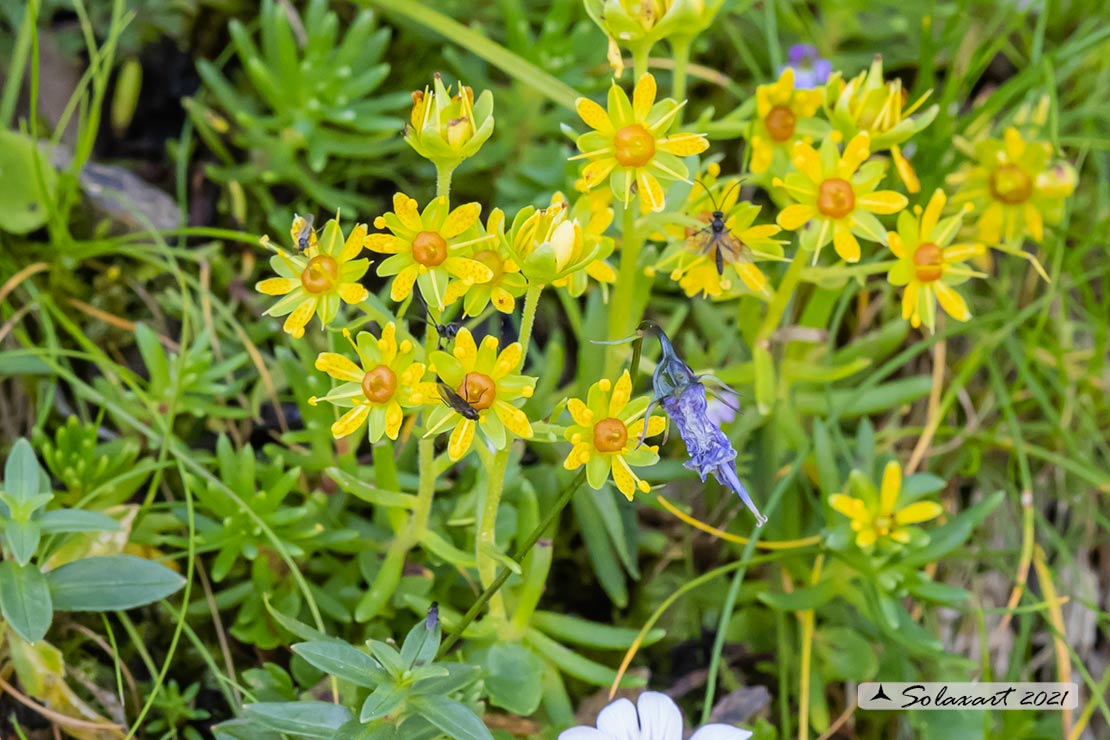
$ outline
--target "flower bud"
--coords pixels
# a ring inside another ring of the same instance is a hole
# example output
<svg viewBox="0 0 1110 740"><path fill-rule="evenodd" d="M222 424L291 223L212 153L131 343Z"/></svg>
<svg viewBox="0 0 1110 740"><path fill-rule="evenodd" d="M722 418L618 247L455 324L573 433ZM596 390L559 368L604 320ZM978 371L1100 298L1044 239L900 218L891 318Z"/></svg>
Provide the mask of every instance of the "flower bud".
<svg viewBox="0 0 1110 740"><path fill-rule="evenodd" d="M412 112L404 133L405 140L418 154L431 161L441 170L452 170L465 159L476 154L493 132L494 125L492 93L484 91L475 102L473 89L460 84L458 92L453 95L437 72L432 88L414 92Z"/></svg>

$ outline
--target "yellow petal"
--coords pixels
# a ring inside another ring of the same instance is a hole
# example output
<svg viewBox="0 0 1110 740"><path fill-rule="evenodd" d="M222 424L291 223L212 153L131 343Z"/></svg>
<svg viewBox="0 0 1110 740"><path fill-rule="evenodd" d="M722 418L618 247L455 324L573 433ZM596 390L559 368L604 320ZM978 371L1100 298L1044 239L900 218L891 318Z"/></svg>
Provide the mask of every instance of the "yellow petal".
<svg viewBox="0 0 1110 740"><path fill-rule="evenodd" d="M1023 211L1029 236L1036 242L1042 242L1044 238L1044 225L1041 213L1033 203L1027 202L1024 206Z"/></svg>
<svg viewBox="0 0 1110 740"><path fill-rule="evenodd" d="M593 421L593 414L582 400L577 398L571 398L568 402L568 409L575 423L579 425L588 427L592 425Z"/></svg>
<svg viewBox="0 0 1110 740"><path fill-rule="evenodd" d="M594 101L584 97L577 99L575 104L577 112L584 122L592 128L607 136L614 133L613 125L605 109Z"/></svg>
<svg viewBox="0 0 1110 740"><path fill-rule="evenodd" d="M633 98L633 112L635 120L641 122L645 121L651 109L654 104L657 90L654 77L651 74L647 73L641 76L634 87Z"/></svg>
<svg viewBox="0 0 1110 740"><path fill-rule="evenodd" d="M395 276L391 286L390 296L393 301L398 302L402 301L412 293L412 289L418 274L418 269L415 264L403 269Z"/></svg>
<svg viewBox="0 0 1110 740"><path fill-rule="evenodd" d="M701 153L709 148L709 142L703 135L695 133L679 133L657 141L657 148L680 157L688 156Z"/></svg>
<svg viewBox="0 0 1110 740"><path fill-rule="evenodd" d="M906 251L900 235L896 232L891 231L887 233L887 240L888 246L895 255L900 258L904 258L906 255Z"/></svg>
<svg viewBox="0 0 1110 740"><path fill-rule="evenodd" d="M396 193L393 200L394 209L394 213L405 227L413 231L421 231L423 227L419 211L418 202L403 193Z"/></svg>
<svg viewBox="0 0 1110 740"><path fill-rule="evenodd" d="M835 494L829 498L829 504L834 510L851 519L860 519L866 517L866 510L863 501L843 494Z"/></svg>
<svg viewBox="0 0 1110 740"><path fill-rule="evenodd" d="M593 161L582 170L582 177L587 189L593 188L605 180L617 164L616 159L610 156Z"/></svg>
<svg viewBox="0 0 1110 740"><path fill-rule="evenodd" d="M324 352L319 355L315 363L315 368L338 380L353 382L361 382L365 374L361 368L345 356L332 352Z"/></svg>
<svg viewBox="0 0 1110 740"><path fill-rule="evenodd" d="M902 472L900 464L895 461L889 461L885 467L880 488L880 511L884 513L893 512L901 491L902 479Z"/></svg>
<svg viewBox="0 0 1110 740"><path fill-rule="evenodd" d="M966 302L960 294L951 287L937 280L934 285L938 301L944 310L953 318L960 321L967 321L970 317L970 313Z"/></svg>
<svg viewBox="0 0 1110 740"><path fill-rule="evenodd" d="M256 284L255 289L262 294L274 296L287 294L293 290L301 284L299 279L278 277L262 280Z"/></svg>
<svg viewBox="0 0 1110 740"><path fill-rule="evenodd" d="M783 209L778 215L776 220L778 225L784 229L793 231L798 229L815 216L817 213L816 209L811 205L801 204L793 204Z"/></svg>
<svg viewBox="0 0 1110 740"><path fill-rule="evenodd" d="M610 417L618 417L629 401L631 396L632 385L629 372L626 369L618 379L613 388L608 407L608 413Z"/></svg>
<svg viewBox="0 0 1110 740"><path fill-rule="evenodd" d="M515 342L506 347L500 354L495 364L491 374L495 380L501 378L517 369L523 357L521 343Z"/></svg>
<svg viewBox="0 0 1110 740"><path fill-rule="evenodd" d="M523 411L504 401L494 401L493 409L495 413L509 431L515 435L524 439L531 439L533 435L533 430L527 417Z"/></svg>
<svg viewBox="0 0 1110 740"><path fill-rule="evenodd" d="M463 418L457 424L450 437L447 450L449 458L453 461L459 460L470 448L474 437L475 427L475 421Z"/></svg>
<svg viewBox="0 0 1110 740"><path fill-rule="evenodd" d="M662 433L666 428L667 421L664 417L658 416L653 416L648 420L647 427L647 432L643 435L645 438L655 436ZM636 427L643 433L643 426L641 422L636 422Z"/></svg>
<svg viewBox="0 0 1110 740"><path fill-rule="evenodd" d="M870 155L869 144L869 135L865 132L859 132L846 146L838 167L838 173L841 178L848 179Z"/></svg>
<svg viewBox="0 0 1110 740"><path fill-rule="evenodd" d="M473 336L468 328L462 327L456 335L455 344L453 351L454 356L459 359L467 370L473 369L473 363L477 355L477 346L474 340Z"/></svg>
<svg viewBox="0 0 1110 740"><path fill-rule="evenodd" d="M819 155L813 147L804 142L797 142L794 147L792 161L795 166L807 179L816 184L822 182L824 178Z"/></svg>
<svg viewBox="0 0 1110 740"><path fill-rule="evenodd" d="M368 298L368 290L359 283L341 283L338 288L338 293L340 297L345 303L352 304L360 303Z"/></svg>
<svg viewBox="0 0 1110 740"><path fill-rule="evenodd" d="M861 252L859 242L851 231L845 227L838 225L834 231L833 241L835 250L840 257L846 261L852 263L859 261Z"/></svg>
<svg viewBox="0 0 1110 740"><path fill-rule="evenodd" d="M877 539L877 534L874 528L868 527L860 530L856 538L856 543L858 547L865 548L874 544Z"/></svg>
<svg viewBox="0 0 1110 740"><path fill-rule="evenodd" d="M857 201L860 206L873 213L880 214L892 214L903 210L908 204L908 199L903 195L894 191L879 191L859 196Z"/></svg>
<svg viewBox="0 0 1110 740"><path fill-rule="evenodd" d="M318 299L314 297L306 297L305 301L298 306L286 319L283 325L283 330L295 338L301 338L304 334L304 328L311 319L317 307Z"/></svg>
<svg viewBox="0 0 1110 740"><path fill-rule="evenodd" d="M365 421L370 411L370 404L361 404L349 410L340 417L337 421L332 424L331 429L332 436L336 439L338 439L348 435L360 428Z"/></svg>
<svg viewBox="0 0 1110 740"><path fill-rule="evenodd" d="M938 222L947 201L947 199L942 189L938 188L933 193L925 209L921 219L920 231L921 241L926 242L932 241L933 237L932 234Z"/></svg>
<svg viewBox="0 0 1110 740"><path fill-rule="evenodd" d="M478 221L481 211L481 203L473 202L459 206L448 215L439 232L443 238L448 240L460 234L468 229Z"/></svg>
<svg viewBox="0 0 1110 740"><path fill-rule="evenodd" d="M392 234L388 233L374 233L365 237L364 244L365 248L375 252L387 254L394 254L404 252L411 251L411 243Z"/></svg>
<svg viewBox="0 0 1110 740"><path fill-rule="evenodd" d="M919 501L904 508L896 513L895 518L899 524L911 524L924 522L936 518L944 511L942 506L936 502L926 501Z"/></svg>
<svg viewBox="0 0 1110 740"><path fill-rule="evenodd" d="M661 186L657 179L646 170L641 168L636 170L636 178L642 213L663 211L665 205L664 193Z"/></svg>
<svg viewBox="0 0 1110 740"><path fill-rule="evenodd" d="M343 248L336 258L340 264L352 260L362 251L367 234L367 227L363 224L357 224L352 231L346 240Z"/></svg>
<svg viewBox="0 0 1110 740"><path fill-rule="evenodd" d="M1007 156L1010 162L1016 162L1020 160L1026 149L1026 144L1018 131L1015 128L1011 127L1005 130L1004 135L1005 148Z"/></svg>
<svg viewBox="0 0 1110 740"><path fill-rule="evenodd" d="M735 263L734 266L739 276L749 290L756 293L762 293L766 291L767 283L766 279L760 269L753 264L749 263Z"/></svg>
<svg viewBox="0 0 1110 740"><path fill-rule="evenodd" d="M916 307L919 288L919 283L911 282L905 286L902 302L902 313L903 319L913 321L916 314ZM914 324L916 326L920 325L919 317Z"/></svg>
<svg viewBox="0 0 1110 740"><path fill-rule="evenodd" d="M636 478L628 464L621 455L618 454L613 456L612 463L612 471L613 479L619 491L630 501L634 498L634 494L636 489Z"/></svg>
<svg viewBox="0 0 1110 740"><path fill-rule="evenodd" d="M920 191L920 182L912 165L904 155L898 145L891 146L891 154L894 161L896 170L905 185L907 190L911 193L916 193Z"/></svg>
<svg viewBox="0 0 1110 740"><path fill-rule="evenodd" d="M391 439L396 440L403 420L403 412L399 404L395 400L391 400L386 409L386 435Z"/></svg>

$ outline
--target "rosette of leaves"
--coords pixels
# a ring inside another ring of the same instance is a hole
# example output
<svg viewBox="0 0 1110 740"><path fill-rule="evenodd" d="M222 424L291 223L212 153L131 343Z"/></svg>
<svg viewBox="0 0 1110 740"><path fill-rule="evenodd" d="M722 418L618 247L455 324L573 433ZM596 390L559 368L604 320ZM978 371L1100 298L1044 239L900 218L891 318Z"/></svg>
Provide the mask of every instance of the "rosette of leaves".
<svg viewBox="0 0 1110 740"><path fill-rule="evenodd" d="M435 660L442 639L437 609L433 603L428 615L410 630L399 649L381 640L367 640L365 650L329 637L301 623L274 612L277 621L306 641L292 644L293 652L313 667L339 683L341 704L314 700L259 702L245 705L245 718L214 727L217 738L256 738L260 729L293 737L326 738L372 738L384 740L416 740L446 737L456 740L492 740L492 735L479 716L476 698L479 667L460 662Z"/></svg>
<svg viewBox="0 0 1110 740"><path fill-rule="evenodd" d="M266 616L262 596L267 595L279 609L295 613L300 609L302 596L293 580L288 577L286 559L301 560L328 547L352 540L357 536L354 530L325 526L325 501L321 493L304 496L299 504L289 500L302 474L298 467L287 469L281 456L259 463L251 446L247 445L236 452L226 436L221 435L217 443L216 456L218 480L193 481L197 507L196 524L200 549L215 554L211 564L211 578L218 583L226 580L240 562L247 561L250 571L233 580L236 584L216 594L216 602L220 608L240 607L230 632L238 639L268 649L281 644L283 636ZM314 588L314 596L325 611L344 621L348 619L347 609Z"/></svg>
<svg viewBox="0 0 1110 740"><path fill-rule="evenodd" d="M311 0L301 17L288 5L266 0L261 4L256 35L236 19L230 22L229 31L240 71L234 83L213 63L200 59L197 67L207 94L203 101L186 99L185 105L201 136L221 163L208 169L209 176L229 188L233 215L244 221L243 190L249 191L268 214L277 210L269 191L276 184L289 184L324 209L347 208L364 212L370 210L370 201L336 186L356 175L388 176L390 169L382 157L404 146L398 134L404 121L394 113L412 104L409 93L374 94L389 74L389 65L381 62L391 36L388 28L377 29L374 15L365 9L357 14L340 37L340 20L324 0Z"/></svg>
<svg viewBox="0 0 1110 740"><path fill-rule="evenodd" d="M103 442L98 440L99 423L82 423L72 415L64 425L60 425L55 431L53 439L44 439L40 445L42 456L48 470L66 489L64 493L58 493L58 500L65 505L75 505L102 510L127 501L158 465L149 459L139 460L141 446L136 440L122 437Z"/></svg>

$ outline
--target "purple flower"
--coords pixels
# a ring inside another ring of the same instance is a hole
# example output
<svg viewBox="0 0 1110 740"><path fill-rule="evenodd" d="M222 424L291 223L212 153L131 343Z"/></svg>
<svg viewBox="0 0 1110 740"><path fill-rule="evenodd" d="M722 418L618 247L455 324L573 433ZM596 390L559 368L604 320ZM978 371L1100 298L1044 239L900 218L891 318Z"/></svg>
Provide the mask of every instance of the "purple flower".
<svg viewBox="0 0 1110 740"><path fill-rule="evenodd" d="M820 57L816 47L810 44L796 44L790 47L788 54L788 64L779 70L779 74L787 67L793 68L795 73L795 89L812 89L824 84L827 80L832 71L832 65L828 60Z"/></svg>
<svg viewBox="0 0 1110 740"><path fill-rule="evenodd" d="M683 466L697 472L703 482L710 473L722 485L735 492L755 517L760 527L767 521L755 505L736 473L734 463L737 454L727 437L709 417L706 390L700 379L678 356L665 334L656 325L646 322L640 326L643 333L654 329L660 342L662 355L653 375L654 403L658 402L674 423L686 446L690 460ZM650 406L644 418L650 417Z"/></svg>

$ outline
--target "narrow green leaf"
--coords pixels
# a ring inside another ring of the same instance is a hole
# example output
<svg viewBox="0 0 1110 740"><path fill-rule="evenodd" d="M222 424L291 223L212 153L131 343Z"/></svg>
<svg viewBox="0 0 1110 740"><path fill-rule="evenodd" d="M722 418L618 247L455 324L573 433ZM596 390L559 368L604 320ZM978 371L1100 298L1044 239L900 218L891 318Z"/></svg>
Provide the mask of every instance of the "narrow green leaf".
<svg viewBox="0 0 1110 740"><path fill-rule="evenodd" d="M562 642L591 648L614 650L625 650L631 646L639 632L637 629L611 626L568 615L545 611L536 611L531 620L532 625ZM659 628L649 630L641 644L646 647L656 643L666 635L666 630Z"/></svg>
<svg viewBox="0 0 1110 740"><path fill-rule="evenodd" d="M42 532L47 534L52 533L86 532L93 531L115 531L121 529L118 521L101 513L76 509L59 509L44 513L37 521Z"/></svg>
<svg viewBox="0 0 1110 740"><path fill-rule="evenodd" d="M186 579L165 566L143 558L127 555L91 557L65 564L46 574L56 610L65 611L102 611L123 610L147 604L166 597L182 588Z"/></svg>
<svg viewBox="0 0 1110 740"><path fill-rule="evenodd" d="M44 638L52 622L53 610L51 596L46 579L36 566L28 565L20 565L12 561L2 561L0 565L0 610L5 620L25 641L35 643Z"/></svg>
<svg viewBox="0 0 1110 740"><path fill-rule="evenodd" d="M511 643L495 643L488 652L484 668L484 679L491 703L519 716L529 716L538 709L542 696L542 686L543 662L529 649L519 644Z"/></svg>
<svg viewBox="0 0 1110 740"><path fill-rule="evenodd" d="M302 701L300 702L267 702L244 705L244 710L250 717L271 730L313 738L334 738L336 730L353 718L352 713L345 706L319 701Z"/></svg>
<svg viewBox="0 0 1110 740"><path fill-rule="evenodd" d="M363 500L378 506L412 509L416 501L415 495L381 489L362 480L347 472L335 467L328 467L325 472L342 490Z"/></svg>

